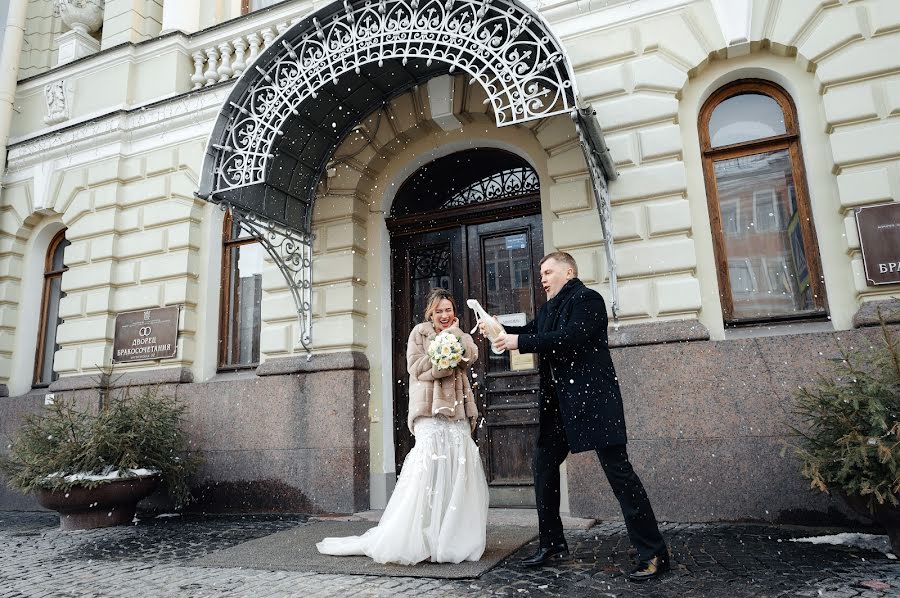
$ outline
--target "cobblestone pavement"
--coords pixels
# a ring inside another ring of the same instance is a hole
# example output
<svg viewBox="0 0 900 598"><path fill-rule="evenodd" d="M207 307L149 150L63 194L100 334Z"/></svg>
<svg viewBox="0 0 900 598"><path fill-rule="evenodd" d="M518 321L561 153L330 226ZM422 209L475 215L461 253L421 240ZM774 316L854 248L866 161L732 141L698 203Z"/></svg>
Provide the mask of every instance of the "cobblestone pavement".
<svg viewBox="0 0 900 598"><path fill-rule="evenodd" d="M629 567L628 543L623 524L603 523L591 529L566 532L574 558L558 567L530 570L517 566L514 561L534 549L534 545L526 546L504 563L477 579L461 581L250 570L237 568L200 568L183 566L188 560L307 522L304 517L288 515L224 516L191 516L142 520L134 526L75 532L60 532L56 514L0 512L0 597L23 596L153 596L355 596L504 596L739 597L798 596L838 598L900 596L900 563L877 552L848 547L794 543L790 539L827 533L820 529L741 525L699 525L669 524L662 526L673 556L674 571L662 579L635 586L624 579L621 569Z"/></svg>

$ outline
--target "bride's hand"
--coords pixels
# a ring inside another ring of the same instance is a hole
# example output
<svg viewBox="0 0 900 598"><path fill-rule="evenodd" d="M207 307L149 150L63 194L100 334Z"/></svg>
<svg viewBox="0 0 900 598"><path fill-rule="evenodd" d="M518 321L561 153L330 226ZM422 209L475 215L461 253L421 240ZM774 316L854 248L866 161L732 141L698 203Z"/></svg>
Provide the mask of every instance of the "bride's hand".
<svg viewBox="0 0 900 598"><path fill-rule="evenodd" d="M477 416L467 418L469 419L470 429L472 433L474 433L477 427L477 423L478 419Z"/></svg>

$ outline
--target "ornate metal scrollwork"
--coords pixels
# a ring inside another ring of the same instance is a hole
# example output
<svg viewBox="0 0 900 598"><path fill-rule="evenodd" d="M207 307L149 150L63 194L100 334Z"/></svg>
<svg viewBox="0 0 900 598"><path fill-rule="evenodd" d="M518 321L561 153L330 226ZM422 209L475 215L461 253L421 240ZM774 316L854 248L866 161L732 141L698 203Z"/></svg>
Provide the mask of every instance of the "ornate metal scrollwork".
<svg viewBox="0 0 900 598"><path fill-rule="evenodd" d="M229 211L234 222L238 224L243 231L258 241L265 249L284 276L295 303L297 311L299 328L299 340L309 358L312 347L311 335L312 321L312 282L311 275L313 235L292 230L267 220L256 214L223 202L218 204L224 210Z"/></svg>
<svg viewBox="0 0 900 598"><path fill-rule="evenodd" d="M450 271L450 267L451 251L449 245L423 249L411 253L411 273L414 279L426 279L437 278L448 275Z"/></svg>
<svg viewBox="0 0 900 598"><path fill-rule="evenodd" d="M344 0L342 9L320 18L305 19L290 29L275 42L283 51L266 62L247 69L241 79L251 78L250 86L237 102L231 101L232 119L224 139L214 145L218 152L213 193L264 182L275 144L289 118L297 113L297 107L350 71L358 74L364 65L396 59L405 64L410 58L449 63L451 73L458 69L465 72L485 89L499 127L572 111L576 99L573 81L563 49L542 20L516 0Z"/></svg>
<svg viewBox="0 0 900 598"><path fill-rule="evenodd" d="M456 193L443 204L442 208L459 207L478 203L515 197L539 192L539 180L537 174L533 169L525 167L518 167L498 172L473 183Z"/></svg>

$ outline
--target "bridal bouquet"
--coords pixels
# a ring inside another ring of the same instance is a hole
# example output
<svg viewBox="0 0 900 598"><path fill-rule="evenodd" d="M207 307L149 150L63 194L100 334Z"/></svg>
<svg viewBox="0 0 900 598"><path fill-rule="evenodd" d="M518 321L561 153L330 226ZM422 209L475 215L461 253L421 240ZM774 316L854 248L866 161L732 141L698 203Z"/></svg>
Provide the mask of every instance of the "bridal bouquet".
<svg viewBox="0 0 900 598"><path fill-rule="evenodd" d="M433 365L439 370L445 370L457 367L460 361L468 361L464 356L465 351L460 339L447 331L443 331L437 335L430 343L428 349L428 354Z"/></svg>

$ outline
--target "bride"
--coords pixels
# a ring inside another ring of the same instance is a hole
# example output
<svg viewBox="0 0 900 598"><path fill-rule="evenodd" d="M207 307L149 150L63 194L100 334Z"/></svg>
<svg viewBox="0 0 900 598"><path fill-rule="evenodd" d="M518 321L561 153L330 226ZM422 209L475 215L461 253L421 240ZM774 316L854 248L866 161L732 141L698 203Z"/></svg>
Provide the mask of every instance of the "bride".
<svg viewBox="0 0 900 598"><path fill-rule="evenodd" d="M488 489L478 449L471 437L478 415L472 391L465 370L477 360L478 352L471 336L460 331L455 302L449 291L438 288L429 293L424 322L414 327L409 336L407 351L407 367L410 377L408 426L415 436L415 445L405 459L397 484L378 525L361 536L326 538L316 545L320 553L332 555L367 555L377 562L410 565L423 561L458 563L465 560L478 561L485 550ZM465 358L455 368L441 369L434 365L427 351L430 341L443 330L461 339Z"/></svg>

